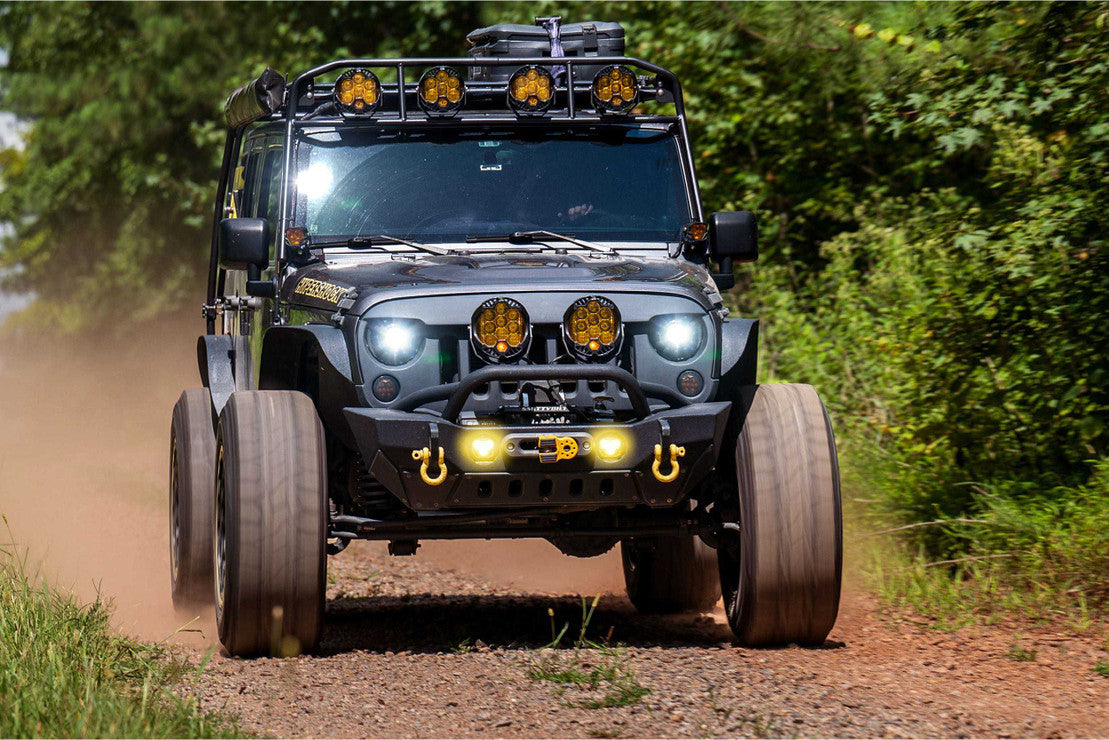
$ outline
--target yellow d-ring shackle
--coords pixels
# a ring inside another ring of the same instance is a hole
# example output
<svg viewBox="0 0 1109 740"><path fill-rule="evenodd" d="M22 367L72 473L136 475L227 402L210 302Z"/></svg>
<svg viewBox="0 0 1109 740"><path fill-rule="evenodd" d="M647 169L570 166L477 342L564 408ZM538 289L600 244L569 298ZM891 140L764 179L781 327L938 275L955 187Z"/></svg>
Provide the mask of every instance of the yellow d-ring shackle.
<svg viewBox="0 0 1109 740"><path fill-rule="evenodd" d="M660 444L654 445L654 460L652 464L652 471L657 480L664 483L674 482L680 473L680 467L677 458L685 456L685 448L671 443L669 447L671 471L665 475L661 473L660 468L662 457L662 448Z"/></svg>
<svg viewBox="0 0 1109 740"><path fill-rule="evenodd" d="M413 450L412 455L413 459L421 462L420 471L420 476L425 483L432 486L437 486L443 483L447 476L447 469L444 459L444 449L438 446L438 462L439 474L434 478L430 477L428 473L429 461L431 457L431 451L426 447L419 450Z"/></svg>

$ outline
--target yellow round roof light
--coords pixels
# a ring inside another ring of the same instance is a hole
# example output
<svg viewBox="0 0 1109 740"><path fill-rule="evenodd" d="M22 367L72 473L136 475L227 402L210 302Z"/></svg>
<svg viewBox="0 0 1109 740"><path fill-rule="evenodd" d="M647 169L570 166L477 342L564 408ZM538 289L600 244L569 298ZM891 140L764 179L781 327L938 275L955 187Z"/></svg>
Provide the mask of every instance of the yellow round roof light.
<svg viewBox="0 0 1109 740"><path fill-rule="evenodd" d="M542 113L550 107L554 99L555 91L555 81L550 72L544 68L532 65L519 68L509 80L508 89L508 100L511 107L519 114L525 115Z"/></svg>
<svg viewBox="0 0 1109 740"><path fill-rule="evenodd" d="M372 114L381 104L381 87L378 78L371 71L364 69L351 69L340 75L335 84L333 94L336 105L342 115L363 115Z"/></svg>
<svg viewBox="0 0 1109 740"><path fill-rule="evenodd" d="M461 109L466 90L465 84L458 72L450 67L441 66L428 69L421 77L418 86L417 99L421 108L430 115L441 117L451 117Z"/></svg>
<svg viewBox="0 0 1109 740"><path fill-rule="evenodd" d="M628 67L621 65L612 65L602 69L595 77L592 86L591 96L594 106L598 111L613 113L628 113L634 108L638 101L639 95L638 83L635 75Z"/></svg>

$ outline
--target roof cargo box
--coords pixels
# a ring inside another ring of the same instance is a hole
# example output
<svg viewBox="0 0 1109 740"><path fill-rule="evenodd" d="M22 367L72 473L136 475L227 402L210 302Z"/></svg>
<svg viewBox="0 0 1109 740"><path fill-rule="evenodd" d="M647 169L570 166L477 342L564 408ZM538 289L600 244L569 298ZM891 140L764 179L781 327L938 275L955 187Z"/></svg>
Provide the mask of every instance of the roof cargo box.
<svg viewBox="0 0 1109 740"><path fill-rule="evenodd" d="M472 47L467 53L472 58L495 57L551 57L551 40L546 28L538 25L501 24L472 31L467 37ZM601 57L624 56L625 34L622 25L612 22L586 22L561 25L560 34L564 57ZM472 67L471 78L475 81L499 82L507 80L517 68L509 66ZM575 65L575 81L588 82L602 69L600 65Z"/></svg>

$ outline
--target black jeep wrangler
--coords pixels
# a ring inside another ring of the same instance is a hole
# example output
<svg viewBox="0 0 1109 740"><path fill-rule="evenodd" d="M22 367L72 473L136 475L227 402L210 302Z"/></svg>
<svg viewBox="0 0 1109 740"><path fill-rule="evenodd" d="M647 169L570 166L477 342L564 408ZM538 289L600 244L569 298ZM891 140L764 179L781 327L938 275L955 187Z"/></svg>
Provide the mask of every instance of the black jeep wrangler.
<svg viewBox="0 0 1109 740"><path fill-rule="evenodd" d="M473 33L467 58L341 59L308 70L288 81L270 69L232 94L226 103L227 133L213 222L205 333L196 345L203 388L184 391L172 415L170 497L172 590L179 607L215 602L220 641L231 655L288 654L318 646L324 617L326 559L355 539L386 540L393 555L412 555L421 539L545 538L570 556L597 556L620 544L629 599L642 612L707 611L723 593L729 624L744 645L821 644L836 619L841 579L841 515L836 452L828 415L812 386L756 383L757 320L729 318L719 290L733 287L732 263L757 258L756 225L748 211L703 215L679 80L662 66L622 55L622 33L614 23L565 26L546 18L545 27L503 26Z"/></svg>

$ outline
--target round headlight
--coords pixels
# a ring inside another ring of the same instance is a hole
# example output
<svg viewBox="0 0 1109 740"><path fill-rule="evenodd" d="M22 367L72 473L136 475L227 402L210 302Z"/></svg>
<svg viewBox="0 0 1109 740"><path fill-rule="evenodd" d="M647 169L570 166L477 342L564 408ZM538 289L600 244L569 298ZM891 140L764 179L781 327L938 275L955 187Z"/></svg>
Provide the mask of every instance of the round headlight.
<svg viewBox="0 0 1109 740"><path fill-rule="evenodd" d="M415 359L423 349L425 339L422 323L414 319L372 319L367 322L365 333L365 343L373 357L384 365L395 366L405 365Z"/></svg>
<svg viewBox="0 0 1109 740"><path fill-rule="evenodd" d="M531 329L529 317L526 310L522 304L512 299L499 297L487 300L480 305L471 317L471 343L476 353L487 362L496 363L514 362L525 355L530 345Z"/></svg>
<svg viewBox="0 0 1109 740"><path fill-rule="evenodd" d="M655 317L650 323L649 338L652 345L658 353L668 360L679 362L687 360L698 354L704 346L705 332L702 319L694 315L674 314Z"/></svg>
<svg viewBox="0 0 1109 740"><path fill-rule="evenodd" d="M622 324L619 312L614 303L606 298L598 296L586 296L572 303L564 315L563 334L567 349L579 359L585 361L604 361L615 355L619 348L622 337Z"/></svg>

